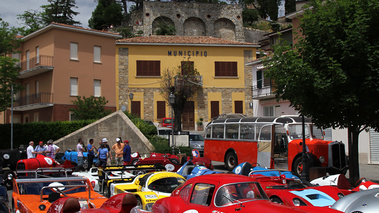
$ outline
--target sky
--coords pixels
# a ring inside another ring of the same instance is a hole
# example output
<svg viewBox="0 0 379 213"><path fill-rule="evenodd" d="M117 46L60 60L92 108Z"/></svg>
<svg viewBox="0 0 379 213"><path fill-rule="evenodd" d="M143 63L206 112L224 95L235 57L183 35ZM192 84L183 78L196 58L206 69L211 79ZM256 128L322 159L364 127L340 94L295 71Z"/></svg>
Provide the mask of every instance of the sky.
<svg viewBox="0 0 379 213"><path fill-rule="evenodd" d="M19 27L23 26L21 21L17 19L17 15L22 14L26 11L31 10L37 10L42 11L40 7L48 4L48 0L0 0L0 17L3 21L8 22L10 26ZM91 17L93 12L97 5L97 0L76 0L76 6L79 7L72 10L81 13L74 17L74 20L81 22L81 26L88 29L88 21Z"/></svg>

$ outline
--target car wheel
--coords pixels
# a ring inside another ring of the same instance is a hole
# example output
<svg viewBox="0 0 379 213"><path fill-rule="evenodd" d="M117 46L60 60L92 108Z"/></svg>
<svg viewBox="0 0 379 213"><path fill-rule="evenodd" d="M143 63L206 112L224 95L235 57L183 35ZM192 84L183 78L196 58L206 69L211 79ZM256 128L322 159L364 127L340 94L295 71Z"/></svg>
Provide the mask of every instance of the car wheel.
<svg viewBox="0 0 379 213"><path fill-rule="evenodd" d="M7 189L8 190L12 190L13 188L13 180L15 176L16 175L12 172L14 171L6 171L3 175L3 177L4 183Z"/></svg>
<svg viewBox="0 0 379 213"><path fill-rule="evenodd" d="M238 160L237 156L234 152L231 152L227 153L225 160L225 165L227 170L232 171L238 164Z"/></svg>
<svg viewBox="0 0 379 213"><path fill-rule="evenodd" d="M108 186L104 186L104 190L103 194L105 197L110 198L110 191Z"/></svg>
<svg viewBox="0 0 379 213"><path fill-rule="evenodd" d="M179 165L180 164L178 160L174 158L170 158L172 159L169 159L171 163L173 163Z"/></svg>
<svg viewBox="0 0 379 213"><path fill-rule="evenodd" d="M83 163L83 169L87 171L89 166L88 159L89 158L84 158Z"/></svg>
<svg viewBox="0 0 379 213"><path fill-rule="evenodd" d="M301 177L301 175L303 168L302 158L300 157L299 157L295 160L294 165L292 169L292 173L297 176L300 177Z"/></svg>
<svg viewBox="0 0 379 213"><path fill-rule="evenodd" d="M281 204L283 205L284 204L282 200L278 197L272 197L271 196L270 201L274 203Z"/></svg>
<svg viewBox="0 0 379 213"><path fill-rule="evenodd" d="M141 198L138 196L136 196L137 202L137 206L141 208L139 209L143 209L143 204Z"/></svg>

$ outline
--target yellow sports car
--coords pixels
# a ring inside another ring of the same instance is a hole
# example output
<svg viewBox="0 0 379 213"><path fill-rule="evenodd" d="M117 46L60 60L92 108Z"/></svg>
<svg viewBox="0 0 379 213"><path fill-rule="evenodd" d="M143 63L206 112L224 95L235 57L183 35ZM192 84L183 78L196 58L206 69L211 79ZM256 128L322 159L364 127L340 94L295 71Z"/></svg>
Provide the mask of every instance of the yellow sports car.
<svg viewBox="0 0 379 213"><path fill-rule="evenodd" d="M172 191L187 180L184 177L176 173L170 172L153 172L137 176L134 180L128 183L110 183L110 190L111 196L121 193L128 192L134 193L137 199L138 205L142 208L146 210L151 210L152 206L157 200L161 198L170 196Z"/></svg>

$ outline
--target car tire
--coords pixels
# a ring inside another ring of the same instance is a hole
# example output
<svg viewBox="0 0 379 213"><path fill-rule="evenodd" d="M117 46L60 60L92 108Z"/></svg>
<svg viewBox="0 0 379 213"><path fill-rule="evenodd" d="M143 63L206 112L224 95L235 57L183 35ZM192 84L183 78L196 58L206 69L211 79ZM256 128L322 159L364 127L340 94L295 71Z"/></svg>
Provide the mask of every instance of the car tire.
<svg viewBox="0 0 379 213"><path fill-rule="evenodd" d="M177 159L173 158L172 158L170 159L169 159L171 163L179 165L180 163Z"/></svg>
<svg viewBox="0 0 379 213"><path fill-rule="evenodd" d="M238 160L237 155L233 152L228 152L225 159L225 166L227 170L232 171L238 164Z"/></svg>
<svg viewBox="0 0 379 213"><path fill-rule="evenodd" d="M15 178L15 173L12 171L5 171L3 175L3 179L5 187L8 189L6 190L12 190L13 188L13 178Z"/></svg>
<svg viewBox="0 0 379 213"><path fill-rule="evenodd" d="M141 207L139 208L142 209L143 209L143 204L141 198L138 196L136 196L137 202L137 206Z"/></svg>
<svg viewBox="0 0 379 213"><path fill-rule="evenodd" d="M138 159L134 159L133 161L132 159L131 165L137 165L139 160Z"/></svg>
<svg viewBox="0 0 379 213"><path fill-rule="evenodd" d="M301 177L301 175L303 167L302 158L300 157L298 157L295 161L292 168L292 173L297 176L300 177Z"/></svg>

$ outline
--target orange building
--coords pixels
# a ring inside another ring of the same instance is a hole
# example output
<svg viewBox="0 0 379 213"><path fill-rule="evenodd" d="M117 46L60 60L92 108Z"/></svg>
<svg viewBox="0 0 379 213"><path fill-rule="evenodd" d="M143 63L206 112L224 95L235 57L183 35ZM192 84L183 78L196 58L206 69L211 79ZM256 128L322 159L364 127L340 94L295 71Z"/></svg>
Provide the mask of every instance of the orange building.
<svg viewBox="0 0 379 213"><path fill-rule="evenodd" d="M24 123L40 121L58 121L71 120L75 119L70 111L74 106L72 101L76 100L77 96L83 96L88 97L92 95L96 97L104 96L108 102L105 109L116 110L115 83L115 40L121 38L118 34L102 31L92 30L63 24L53 23L41 29L24 37L20 49L20 53L14 54L13 57L20 59L20 63L21 69L19 77L19 81L24 88L21 92L15 95L15 101L13 109L14 118L13 119L14 123ZM10 123L10 109L6 111L5 119L5 123Z"/></svg>

